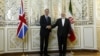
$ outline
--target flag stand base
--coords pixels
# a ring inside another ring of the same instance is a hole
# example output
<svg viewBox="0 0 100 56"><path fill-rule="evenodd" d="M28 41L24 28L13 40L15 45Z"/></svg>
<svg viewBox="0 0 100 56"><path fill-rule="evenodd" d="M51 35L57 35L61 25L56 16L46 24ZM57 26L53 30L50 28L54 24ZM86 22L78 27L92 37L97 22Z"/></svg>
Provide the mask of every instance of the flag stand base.
<svg viewBox="0 0 100 56"><path fill-rule="evenodd" d="M24 52L24 39L22 39L23 43L23 52L22 56L26 56ZM28 55L27 54L27 56L28 56Z"/></svg>
<svg viewBox="0 0 100 56"><path fill-rule="evenodd" d="M22 56L26 56L23 52Z"/></svg>
<svg viewBox="0 0 100 56"><path fill-rule="evenodd" d="M71 46L71 53L70 51L71 56L74 56L74 52L72 51L73 45L72 43Z"/></svg>
<svg viewBox="0 0 100 56"><path fill-rule="evenodd" d="M73 51L69 52L72 54L70 55L74 55L74 52Z"/></svg>

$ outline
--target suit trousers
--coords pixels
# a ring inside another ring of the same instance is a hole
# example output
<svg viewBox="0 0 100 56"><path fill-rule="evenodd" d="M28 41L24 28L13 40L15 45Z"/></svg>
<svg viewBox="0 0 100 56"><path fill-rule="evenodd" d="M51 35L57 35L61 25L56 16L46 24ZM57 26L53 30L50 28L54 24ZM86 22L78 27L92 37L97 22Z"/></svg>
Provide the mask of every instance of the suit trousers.
<svg viewBox="0 0 100 56"><path fill-rule="evenodd" d="M61 35L59 36L58 37L58 44L59 52L59 56L65 56L66 55L66 51L67 47L66 48L67 44L67 36ZM67 35L67 34L66 33L66 35Z"/></svg>
<svg viewBox="0 0 100 56"><path fill-rule="evenodd" d="M49 36L49 32L48 32L45 34L40 36L40 55L42 56L44 53L44 55L48 55L47 48L48 50L48 44Z"/></svg>

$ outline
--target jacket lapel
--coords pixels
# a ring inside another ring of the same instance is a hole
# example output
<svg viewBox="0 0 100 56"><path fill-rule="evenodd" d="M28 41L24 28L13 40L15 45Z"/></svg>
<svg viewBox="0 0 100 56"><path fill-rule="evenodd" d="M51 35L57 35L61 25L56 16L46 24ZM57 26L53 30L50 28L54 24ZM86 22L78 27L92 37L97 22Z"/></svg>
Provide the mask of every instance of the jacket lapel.
<svg viewBox="0 0 100 56"><path fill-rule="evenodd" d="M60 21L61 25L62 26L63 26L62 21L62 17ZM66 18L65 17L64 25L65 27L66 22Z"/></svg>
<svg viewBox="0 0 100 56"><path fill-rule="evenodd" d="M66 19L65 17L64 27L66 24Z"/></svg>
<svg viewBox="0 0 100 56"><path fill-rule="evenodd" d="M44 21L47 22L46 17L45 19L45 14L44 16Z"/></svg>
<svg viewBox="0 0 100 56"><path fill-rule="evenodd" d="M61 26L63 26L62 23L62 19L61 17L60 22Z"/></svg>

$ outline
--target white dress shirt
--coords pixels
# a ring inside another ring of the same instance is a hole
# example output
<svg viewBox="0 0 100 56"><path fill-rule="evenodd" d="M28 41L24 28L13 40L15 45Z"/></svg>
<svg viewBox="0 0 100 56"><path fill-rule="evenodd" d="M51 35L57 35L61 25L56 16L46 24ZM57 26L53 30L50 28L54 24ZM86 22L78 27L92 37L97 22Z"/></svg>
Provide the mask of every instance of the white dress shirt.
<svg viewBox="0 0 100 56"><path fill-rule="evenodd" d="M64 26L65 20L65 18L62 18L62 26Z"/></svg>

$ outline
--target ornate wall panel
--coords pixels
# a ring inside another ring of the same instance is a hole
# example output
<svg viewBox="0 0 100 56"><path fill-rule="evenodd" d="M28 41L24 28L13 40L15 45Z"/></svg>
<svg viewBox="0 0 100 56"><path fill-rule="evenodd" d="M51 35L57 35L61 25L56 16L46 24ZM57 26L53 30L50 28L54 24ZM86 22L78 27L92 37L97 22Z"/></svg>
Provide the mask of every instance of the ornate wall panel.
<svg viewBox="0 0 100 56"><path fill-rule="evenodd" d="M16 51L23 50L23 40L18 38L18 36L17 38L15 31L16 33L16 28L7 28L7 51ZM24 44L24 49L28 50L26 49L28 49L28 43L27 45L28 41L27 37L25 37Z"/></svg>
<svg viewBox="0 0 100 56"><path fill-rule="evenodd" d="M95 45L94 42L95 44L94 39L94 31L93 27L84 27L83 30L83 42L84 40L83 44L85 48L92 48L93 49Z"/></svg>
<svg viewBox="0 0 100 56"><path fill-rule="evenodd" d="M40 41L39 31L40 30L36 28L35 30L35 28L30 30L31 34L30 32L31 40L31 45L32 43L31 48L33 50L39 50L40 43L39 39Z"/></svg>
<svg viewBox="0 0 100 56"><path fill-rule="evenodd" d="M0 21L3 20L4 20L4 0L0 0Z"/></svg>
<svg viewBox="0 0 100 56"><path fill-rule="evenodd" d="M57 30L55 29L53 29L50 35L49 42L49 49L52 50L58 50L58 45L57 34Z"/></svg>
<svg viewBox="0 0 100 56"><path fill-rule="evenodd" d="M100 51L100 27L97 27L96 32L97 30L97 43L99 51Z"/></svg>
<svg viewBox="0 0 100 56"><path fill-rule="evenodd" d="M40 16L44 14L44 10L45 8L49 8L50 10L50 16L52 17L52 21L54 21L58 18L60 17L61 12L66 12L66 14L68 13L69 1L70 0L40 0L42 1L38 0L27 0L29 1L25 0L24 0L24 4L27 20L28 20L30 25L33 26L38 26L39 24L39 22ZM72 0L73 10L74 15L73 15L76 22L75 21L75 25L92 25L93 23L93 17L94 19L93 14L93 0ZM18 13L19 9L18 11L20 4L20 0L15 0L17 1L11 0L5 0L6 4L6 13L5 11L6 15L6 21L18 21ZM13 2L10 2L11 1Z"/></svg>
<svg viewBox="0 0 100 56"><path fill-rule="evenodd" d="M76 0L78 1L74 0L73 1L73 7L74 11L73 9L74 17L76 21L75 25L90 25L94 24L93 19L94 19L93 14L93 0Z"/></svg>
<svg viewBox="0 0 100 56"><path fill-rule="evenodd" d="M73 3L73 11L75 19L76 20L82 20L82 4L85 3L81 0L73 0L72 5ZM85 6L86 6L86 5L85 4Z"/></svg>
<svg viewBox="0 0 100 56"><path fill-rule="evenodd" d="M96 16L97 20L100 20L99 17L100 19L100 0L96 0Z"/></svg>
<svg viewBox="0 0 100 56"><path fill-rule="evenodd" d="M53 20L56 21L57 18L59 18L62 12L62 5L63 3L64 5L63 0L52 0L51 6L52 10L51 8L52 13L51 11L52 16L51 14ZM59 4L59 2L60 2L60 3ZM58 11L59 11L59 12L58 13Z"/></svg>
<svg viewBox="0 0 100 56"><path fill-rule="evenodd" d="M100 0L96 0L96 4L95 2L96 6L95 9L96 7L95 13L96 11L95 15L96 13L96 21L97 27L100 27Z"/></svg>
<svg viewBox="0 0 100 56"><path fill-rule="evenodd" d="M40 46L40 38L39 33L40 35L40 30L37 28L33 28L35 29L31 29L31 35L30 33L31 39L30 43L31 42L32 43L31 48L32 46L31 50L39 50ZM54 49L52 50L57 50L58 46L57 39L56 30L52 30L54 31L50 34L49 43L49 49L51 50Z"/></svg>
<svg viewBox="0 0 100 56"><path fill-rule="evenodd" d="M4 52L5 48L4 50L5 46L4 43L5 45L5 37L4 39L5 35L4 32L5 34L4 28L0 28L0 52Z"/></svg>
<svg viewBox="0 0 100 56"><path fill-rule="evenodd" d="M6 21L17 21L18 19L18 14L19 10L18 12L19 8L20 4L19 6L20 2L19 4L20 0L5 0L6 5L5 3L6 8L5 12L6 10L5 14L6 13L5 17L6 15Z"/></svg>
<svg viewBox="0 0 100 56"><path fill-rule="evenodd" d="M56 20L59 16L60 18L60 15L62 11L62 0L35 0L37 1L33 0L30 0L30 6L32 6L28 8L31 8L29 10L31 11L27 13L30 13L30 25L33 26L38 26L39 24L40 16L44 14L44 9L49 8L50 10L50 16L52 17L52 21ZM39 1L41 2L38 2ZM60 3L59 4L59 2L60 2ZM34 6L35 6L35 7L34 8ZM59 11L59 12L58 13L58 11Z"/></svg>
<svg viewBox="0 0 100 56"><path fill-rule="evenodd" d="M10 26L8 25L15 26L18 24L19 14L19 9L21 5L21 0L5 0L5 17L6 25ZM25 12L27 12L27 8L26 10L27 5L25 4L27 4L27 0L22 1L24 2L24 8ZM26 16L27 18L27 15Z"/></svg>
<svg viewBox="0 0 100 56"><path fill-rule="evenodd" d="M100 33L99 35L100 31L100 0L96 0L96 4L95 2L96 6L95 9L96 7L96 12L95 10L96 14L95 12L96 16L96 25L97 29L96 27L97 39L97 44L99 52L100 50Z"/></svg>
<svg viewBox="0 0 100 56"><path fill-rule="evenodd" d="M4 8L4 3L5 1L4 0L0 0L0 27L3 26L4 26L4 21L5 19L4 14L5 6Z"/></svg>
<svg viewBox="0 0 100 56"><path fill-rule="evenodd" d="M44 4L41 4L44 0L41 0L41 2L37 2L40 0L30 0L30 5L29 10L31 11L28 12L30 19L30 25L35 25L33 26L38 25L39 25L39 19L41 14L39 14L43 12L41 11L43 8L43 7L42 5ZM40 4L42 6L42 7L39 6Z"/></svg>

